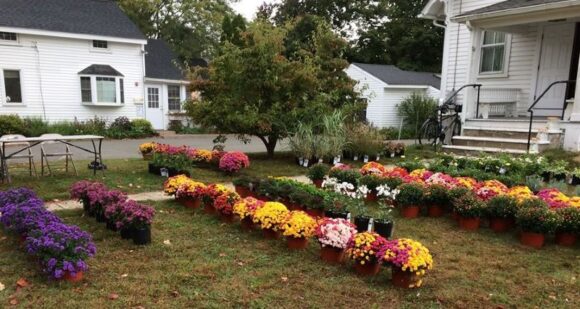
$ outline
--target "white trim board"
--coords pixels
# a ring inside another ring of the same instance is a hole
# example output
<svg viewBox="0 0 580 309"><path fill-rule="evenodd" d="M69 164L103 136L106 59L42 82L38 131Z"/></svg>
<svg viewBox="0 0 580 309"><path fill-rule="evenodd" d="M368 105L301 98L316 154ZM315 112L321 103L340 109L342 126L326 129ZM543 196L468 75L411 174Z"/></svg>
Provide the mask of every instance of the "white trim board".
<svg viewBox="0 0 580 309"><path fill-rule="evenodd" d="M0 27L0 32L13 32L19 34L24 34L33 35L54 37L69 38L87 40L102 40L112 42L117 42L142 45L147 45L147 40L125 38L104 36L87 34L83 34L71 33L54 31L40 30L23 28L11 27Z"/></svg>

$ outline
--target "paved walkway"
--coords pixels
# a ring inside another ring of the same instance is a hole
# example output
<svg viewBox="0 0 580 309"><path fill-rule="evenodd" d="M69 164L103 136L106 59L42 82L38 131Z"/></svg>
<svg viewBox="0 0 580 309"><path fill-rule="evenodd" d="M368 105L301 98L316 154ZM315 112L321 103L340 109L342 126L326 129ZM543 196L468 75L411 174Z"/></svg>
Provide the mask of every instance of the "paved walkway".
<svg viewBox="0 0 580 309"><path fill-rule="evenodd" d="M174 198L166 195L161 191L157 191L155 192L146 192L135 194L129 195L129 199L140 201L161 201L170 200ZM46 206L49 211L70 210L75 209L82 209L82 204L74 200L69 200L65 201L54 201L46 203ZM304 183L308 183L311 181L305 176L297 176L295 177L289 177L291 178ZM224 183L225 186L233 190L234 188L233 183Z"/></svg>

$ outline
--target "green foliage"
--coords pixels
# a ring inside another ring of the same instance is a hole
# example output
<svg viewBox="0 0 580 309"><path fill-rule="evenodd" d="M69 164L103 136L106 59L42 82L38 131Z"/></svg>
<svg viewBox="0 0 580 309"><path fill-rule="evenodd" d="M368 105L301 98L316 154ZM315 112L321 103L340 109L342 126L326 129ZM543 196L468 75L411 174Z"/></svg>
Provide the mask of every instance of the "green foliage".
<svg viewBox="0 0 580 309"><path fill-rule="evenodd" d="M449 189L448 196L450 201L453 207L455 200L463 196L471 193L471 190L467 188L463 187L457 187L450 190Z"/></svg>
<svg viewBox="0 0 580 309"><path fill-rule="evenodd" d="M447 206L450 202L448 191L448 189L441 185L430 185L425 191L425 195L424 199L427 204L442 206Z"/></svg>
<svg viewBox="0 0 580 309"><path fill-rule="evenodd" d="M243 135L253 135L259 137L265 145L268 152L272 156L278 141L296 131L299 123L313 123L319 115L329 114L335 110L343 110L348 120L365 106L354 90L355 83L343 71L349 64L339 57L346 43L337 36L323 23L319 23L313 36L314 40L307 46L289 57L286 49L288 33L296 27L296 23L279 28L260 21L250 24L243 36L243 47L226 42L223 47L221 55L214 59L209 68L197 68L193 75L192 90L201 92L201 100L197 102L189 102L184 105L188 115L197 123L205 127L216 127L219 132Z"/></svg>
<svg viewBox="0 0 580 309"><path fill-rule="evenodd" d="M368 155L371 161L372 160L383 151L384 144L384 140L380 130L373 126L361 123L356 123L348 126L346 132L348 144L346 150L352 154L361 156Z"/></svg>
<svg viewBox="0 0 580 309"><path fill-rule="evenodd" d="M18 115L0 115L0 136L10 134L22 134L22 135L26 134L26 128L25 124L22 120Z"/></svg>
<svg viewBox="0 0 580 309"><path fill-rule="evenodd" d="M358 183L359 178L361 178L361 175L359 171L350 169L350 170L330 169L332 170L328 173L330 178L335 178L341 183L347 182L356 186Z"/></svg>
<svg viewBox="0 0 580 309"><path fill-rule="evenodd" d="M403 184L398 188L400 191L396 198L397 205L404 207L411 206L419 206L423 203L425 195L425 189L421 185L417 184L410 183L408 184Z"/></svg>
<svg viewBox="0 0 580 309"><path fill-rule="evenodd" d="M518 202L515 198L505 195L501 195L494 197L487 202L486 213L489 217L496 218L506 218L504 219L514 218L516 212L518 208Z"/></svg>
<svg viewBox="0 0 580 309"><path fill-rule="evenodd" d="M221 43L229 42L235 45L240 46L244 44L242 36L247 27L245 18L239 14L236 14L233 18L228 15L225 16L222 22Z"/></svg>
<svg viewBox="0 0 580 309"><path fill-rule="evenodd" d="M486 204L478 198L472 193L468 193L454 199L453 202L453 208L456 213L462 217L467 218L477 218L482 216L485 212Z"/></svg>
<svg viewBox="0 0 580 309"><path fill-rule="evenodd" d="M573 233L577 235L580 233L580 208L576 207L567 207L565 208L561 208L556 210L557 224L556 231L561 232Z"/></svg>
<svg viewBox="0 0 580 309"><path fill-rule="evenodd" d="M27 129L27 134L24 135L28 136L33 136L33 137L42 135L43 134L50 132L50 125L40 117L34 117L30 118L24 118L22 119Z"/></svg>
<svg viewBox="0 0 580 309"><path fill-rule="evenodd" d="M329 172L330 168L328 165L324 164L318 163L309 168L308 174L308 178L311 180L323 180L326 175Z"/></svg>
<svg viewBox="0 0 580 309"><path fill-rule="evenodd" d="M418 93L413 93L401 102L398 108L399 115L404 118L404 125L405 129L413 133L416 137L423 123L431 116L435 113L438 105L437 101L434 99Z"/></svg>
<svg viewBox="0 0 580 309"><path fill-rule="evenodd" d="M550 210L547 203L539 199L528 199L521 204L516 213L516 223L521 227L522 231L527 232L547 234L554 232L558 224L558 220L555 212Z"/></svg>
<svg viewBox="0 0 580 309"><path fill-rule="evenodd" d="M389 128L384 128L380 129L380 133L383 135L383 139L388 140L407 139L412 139L416 138L412 131L406 128L402 128L402 129L399 136L399 128L393 127L387 127Z"/></svg>
<svg viewBox="0 0 580 309"><path fill-rule="evenodd" d="M375 175L366 175L361 177L360 178L358 184L361 186L365 186L370 190L374 190L385 183L384 177L380 177Z"/></svg>

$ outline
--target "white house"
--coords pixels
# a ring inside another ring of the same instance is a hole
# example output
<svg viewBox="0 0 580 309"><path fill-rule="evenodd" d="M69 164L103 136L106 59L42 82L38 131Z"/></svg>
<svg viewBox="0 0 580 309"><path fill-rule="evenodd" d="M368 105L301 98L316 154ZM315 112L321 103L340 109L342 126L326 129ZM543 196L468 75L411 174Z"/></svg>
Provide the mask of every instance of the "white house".
<svg viewBox="0 0 580 309"><path fill-rule="evenodd" d="M381 128L390 127L400 127L402 119L398 114L398 106L404 99L414 93L418 93L435 98L439 98L440 78L433 73L404 71L392 65L381 65L373 64L353 63L345 70L349 77L358 82L356 87L368 101L368 105L366 113L368 120L374 125Z"/></svg>
<svg viewBox="0 0 580 309"><path fill-rule="evenodd" d="M85 120L98 117L111 121L117 117L145 118L151 121L157 129L165 129L169 120L164 114L177 109L177 96L180 102L186 99L184 76L175 74L175 68L164 68L171 60L164 59L173 56L164 49L164 45L156 41L149 41L113 1L71 0L28 0L22 1L0 0L0 114L17 114L23 117L39 117L52 122L63 120Z"/></svg>
<svg viewBox="0 0 580 309"><path fill-rule="evenodd" d="M421 17L433 20L435 24L446 29L445 34L441 89L441 101L450 98L463 105L463 135L453 138L453 144L445 147L452 150L524 153L528 148L528 136L531 130L531 151L551 147L563 147L570 150L580 151L580 102L576 102L576 96L580 50L580 0L430 0L423 10ZM480 91L470 85L481 85Z"/></svg>

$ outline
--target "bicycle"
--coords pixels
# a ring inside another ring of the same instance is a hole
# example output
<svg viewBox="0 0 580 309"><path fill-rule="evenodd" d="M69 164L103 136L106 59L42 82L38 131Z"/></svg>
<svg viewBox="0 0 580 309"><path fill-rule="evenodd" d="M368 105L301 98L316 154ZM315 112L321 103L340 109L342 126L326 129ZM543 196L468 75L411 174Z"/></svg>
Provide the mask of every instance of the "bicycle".
<svg viewBox="0 0 580 309"><path fill-rule="evenodd" d="M461 134L461 121L460 114L462 111L462 106L454 103L447 103L438 107L435 114L424 122L419 132L418 141L420 145L426 144L427 145L432 145L435 147L440 144L444 144L449 131L452 137ZM451 109L453 114L447 114ZM449 123L449 125L444 126L445 123Z"/></svg>

